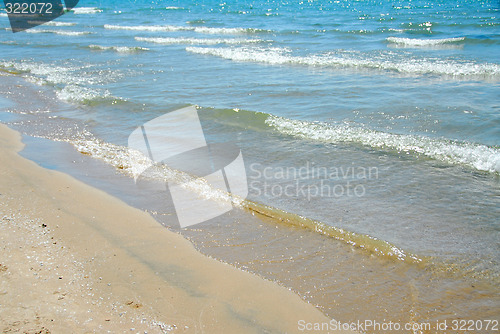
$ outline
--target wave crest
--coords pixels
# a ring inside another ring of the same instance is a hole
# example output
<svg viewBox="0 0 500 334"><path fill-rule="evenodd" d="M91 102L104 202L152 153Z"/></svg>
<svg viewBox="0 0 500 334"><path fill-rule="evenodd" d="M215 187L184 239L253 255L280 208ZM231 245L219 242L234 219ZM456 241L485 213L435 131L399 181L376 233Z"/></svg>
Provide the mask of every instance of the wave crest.
<svg viewBox="0 0 500 334"><path fill-rule="evenodd" d="M72 36L80 36L92 34L90 32L72 31L61 30L41 29L27 29L29 30L25 30L25 32L30 33L50 33L59 35Z"/></svg>
<svg viewBox="0 0 500 334"><path fill-rule="evenodd" d="M441 39L419 39L407 38L389 37L385 40L390 43L401 45L417 47L428 47L461 42L465 41L466 37L461 37Z"/></svg>
<svg viewBox="0 0 500 334"><path fill-rule="evenodd" d="M140 31L163 32L186 31L193 31L197 33L206 34L250 34L262 32L268 32L268 30L257 29L251 28L229 28L207 27L176 26L172 25L145 25L131 26L113 25L105 24L104 29L123 30Z"/></svg>
<svg viewBox="0 0 500 334"><path fill-rule="evenodd" d="M109 50L114 51L120 53L132 53L144 51L149 51L149 49L148 48L140 47L117 46L108 46L92 45L87 46L91 49L96 50L107 51Z"/></svg>
<svg viewBox="0 0 500 334"><path fill-rule="evenodd" d="M144 37L135 37L135 40L140 41L153 43L160 44L189 44L206 45L229 44L260 43L264 41L257 39L222 39L214 38L210 39L188 38L166 38Z"/></svg>
<svg viewBox="0 0 500 334"><path fill-rule="evenodd" d="M67 22L51 21L47 22L41 21L28 21L28 23L33 24L43 25L48 26L53 26L62 27L75 26L76 24L77 23Z"/></svg>
<svg viewBox="0 0 500 334"><path fill-rule="evenodd" d="M429 74L459 77L469 76L482 77L500 77L500 65L489 63L461 62L454 60L448 60L436 58L416 58L410 59L401 57L397 58L392 53L385 53L373 55L359 52L333 52L322 54L313 54L306 56L296 56L291 54L290 50L283 48L251 48L247 47L231 48L215 48L187 47L185 51L205 55L209 55L240 62L257 62L275 65L299 65L341 68L349 68L381 70L413 75Z"/></svg>
<svg viewBox="0 0 500 334"><path fill-rule="evenodd" d="M96 7L75 7L77 8L72 8L71 11L75 14L93 14L102 12L102 10Z"/></svg>
<svg viewBox="0 0 500 334"><path fill-rule="evenodd" d="M271 116L264 122L281 133L305 139L334 143L345 142L357 143L375 148L379 148L407 152L414 152L438 160L453 164L463 164L481 171L500 173L500 149L479 144L442 139L435 139L414 135L406 135L387 133L364 128L345 126L336 126L318 122L311 122L288 119L276 116Z"/></svg>

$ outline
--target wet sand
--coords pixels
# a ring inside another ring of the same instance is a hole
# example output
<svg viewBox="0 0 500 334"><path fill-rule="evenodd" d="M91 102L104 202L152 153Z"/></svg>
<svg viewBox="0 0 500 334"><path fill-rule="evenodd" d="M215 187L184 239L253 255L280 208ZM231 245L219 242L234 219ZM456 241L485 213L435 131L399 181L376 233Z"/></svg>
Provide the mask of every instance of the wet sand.
<svg viewBox="0 0 500 334"><path fill-rule="evenodd" d="M0 124L0 250L0 330L4 332L51 333L124 332L249 333L299 333L299 320L309 323L329 323L331 319L290 291L274 283L202 255L183 237L164 228L146 213L128 206L116 198L82 183L65 174L45 169L17 154L23 147L18 133Z"/></svg>

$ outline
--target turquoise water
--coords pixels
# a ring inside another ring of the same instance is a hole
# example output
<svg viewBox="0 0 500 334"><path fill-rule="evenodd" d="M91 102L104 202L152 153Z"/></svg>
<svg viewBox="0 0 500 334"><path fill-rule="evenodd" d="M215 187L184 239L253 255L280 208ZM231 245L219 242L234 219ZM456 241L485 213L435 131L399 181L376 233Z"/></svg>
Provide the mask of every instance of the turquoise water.
<svg viewBox="0 0 500 334"><path fill-rule="evenodd" d="M68 140L80 149L122 170L127 168L122 154L130 133L141 124L174 109L196 104L209 143L232 142L242 148L252 201L390 243L407 253L460 267L473 277L498 283L500 271L499 233L500 227L500 9L498 1L241 1L237 3L212 1L80 1L78 8L43 26L15 34L8 30L8 17L0 15L0 69L13 72L51 94L47 109L26 111L50 119L47 129L32 127L30 131L51 139ZM69 120L82 124L86 131L65 124Z"/></svg>

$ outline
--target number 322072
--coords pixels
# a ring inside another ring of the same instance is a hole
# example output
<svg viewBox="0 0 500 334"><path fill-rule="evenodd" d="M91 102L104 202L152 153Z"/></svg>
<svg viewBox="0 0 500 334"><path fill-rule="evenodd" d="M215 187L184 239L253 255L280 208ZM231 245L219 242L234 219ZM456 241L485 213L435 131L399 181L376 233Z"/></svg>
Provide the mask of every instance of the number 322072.
<svg viewBox="0 0 500 334"><path fill-rule="evenodd" d="M52 14L53 7L52 3L46 3L41 2L37 3L6 3L6 13L9 14Z"/></svg>
<svg viewBox="0 0 500 334"><path fill-rule="evenodd" d="M466 320L460 319L462 320L452 320L451 329L454 331L477 331L486 330L499 331L499 324L498 320Z"/></svg>

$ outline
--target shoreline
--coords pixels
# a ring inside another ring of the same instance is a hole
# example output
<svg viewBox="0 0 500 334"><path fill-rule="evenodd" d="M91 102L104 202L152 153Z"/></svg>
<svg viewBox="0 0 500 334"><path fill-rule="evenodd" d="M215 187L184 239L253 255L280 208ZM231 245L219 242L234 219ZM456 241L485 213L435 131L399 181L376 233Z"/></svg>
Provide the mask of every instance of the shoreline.
<svg viewBox="0 0 500 334"><path fill-rule="evenodd" d="M20 140L20 134L0 123L0 161L2 178L0 192L0 245L3 255L0 270L0 321L3 331L39 331L43 333L108 331L115 332L127 331L144 332L223 333L300 332L297 325L300 319L310 323L324 323L332 320L292 292L274 283L202 255L183 237L164 228L145 212L131 207L119 200L60 172L45 169L17 154L24 146Z"/></svg>

